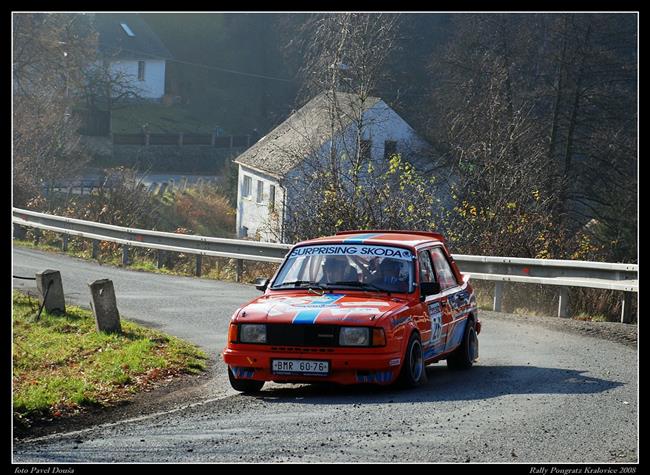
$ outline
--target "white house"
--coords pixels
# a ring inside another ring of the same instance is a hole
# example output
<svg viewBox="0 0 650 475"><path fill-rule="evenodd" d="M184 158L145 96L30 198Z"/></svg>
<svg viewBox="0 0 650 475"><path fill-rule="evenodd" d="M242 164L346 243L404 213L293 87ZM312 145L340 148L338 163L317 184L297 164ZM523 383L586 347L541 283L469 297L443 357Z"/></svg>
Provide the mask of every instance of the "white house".
<svg viewBox="0 0 650 475"><path fill-rule="evenodd" d="M165 87L166 61L172 58L171 54L159 38L138 13L125 13L111 12L109 13L92 13L92 20L98 33L99 51L104 62L108 64L112 73L121 75L130 79L142 98L155 100L163 97L165 93Z"/></svg>
<svg viewBox="0 0 650 475"><path fill-rule="evenodd" d="M422 170L429 167L424 159L429 146L398 114L379 98L369 97L362 101L354 94L327 91L318 95L233 161L238 164L237 236L241 238L249 237L267 241L284 241L285 211L292 200L300 200L300 192L290 185L304 169L300 167L310 158L327 159L333 150L339 156L354 148L360 137L362 153L366 153L373 163L386 164L389 156L398 153ZM334 102L339 111L336 126L333 131L331 108Z"/></svg>

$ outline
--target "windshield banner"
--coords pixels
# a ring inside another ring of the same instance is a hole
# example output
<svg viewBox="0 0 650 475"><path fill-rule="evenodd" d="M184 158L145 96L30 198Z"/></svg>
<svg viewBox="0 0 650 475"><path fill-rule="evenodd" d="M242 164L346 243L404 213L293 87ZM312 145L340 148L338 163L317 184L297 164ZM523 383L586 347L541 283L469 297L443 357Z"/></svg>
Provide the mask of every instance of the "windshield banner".
<svg viewBox="0 0 650 475"><path fill-rule="evenodd" d="M411 251L402 248L370 245L352 245L337 244L333 245L311 246L300 247L293 250L289 258L295 258L300 256L333 255L355 255L365 257L388 257L403 260L412 260L413 258Z"/></svg>

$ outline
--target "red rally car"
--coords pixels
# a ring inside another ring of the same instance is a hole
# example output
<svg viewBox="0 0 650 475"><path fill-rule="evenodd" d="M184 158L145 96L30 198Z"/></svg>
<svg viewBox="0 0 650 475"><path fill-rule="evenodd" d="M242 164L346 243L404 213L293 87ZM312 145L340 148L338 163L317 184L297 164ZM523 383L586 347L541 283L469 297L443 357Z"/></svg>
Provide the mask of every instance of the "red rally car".
<svg viewBox="0 0 650 475"><path fill-rule="evenodd" d="M426 381L425 365L443 360L453 369L470 368L478 357L478 335L481 329L474 292L467 276L463 276L446 248L443 235L431 232L377 230L373 231L348 231L295 244L271 281L264 280L256 286L265 294L238 309L231 319L226 347L223 354L232 388L244 392L258 392L266 381L300 383L326 381L344 384L368 383L385 384L399 382L408 387L414 387Z"/></svg>

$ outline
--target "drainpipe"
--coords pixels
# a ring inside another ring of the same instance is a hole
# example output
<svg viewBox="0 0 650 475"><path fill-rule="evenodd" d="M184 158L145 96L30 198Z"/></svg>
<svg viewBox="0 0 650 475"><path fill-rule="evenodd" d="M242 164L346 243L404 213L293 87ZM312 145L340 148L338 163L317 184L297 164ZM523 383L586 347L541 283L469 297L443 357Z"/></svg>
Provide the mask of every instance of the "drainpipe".
<svg viewBox="0 0 650 475"><path fill-rule="evenodd" d="M283 186L283 184L282 180L279 180L278 183L280 187L283 191L282 210L282 216L280 226L281 224L281 243L285 243L285 217L286 207L287 191L286 187Z"/></svg>

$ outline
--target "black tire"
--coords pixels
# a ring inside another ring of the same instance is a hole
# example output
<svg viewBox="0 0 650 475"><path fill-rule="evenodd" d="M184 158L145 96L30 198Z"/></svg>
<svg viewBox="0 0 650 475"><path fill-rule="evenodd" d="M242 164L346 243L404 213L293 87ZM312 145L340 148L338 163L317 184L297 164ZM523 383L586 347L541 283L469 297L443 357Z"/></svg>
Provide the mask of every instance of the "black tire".
<svg viewBox="0 0 650 475"><path fill-rule="evenodd" d="M264 381L260 381L247 379L236 379L233 374L230 368L228 368L228 374L230 383L233 388L238 391L245 393L255 393L260 391L265 383Z"/></svg>
<svg viewBox="0 0 650 475"><path fill-rule="evenodd" d="M461 345L447 358L447 364L450 369L455 370L462 370L471 368L473 364L478 358L479 343L475 327L475 323L472 318L468 318Z"/></svg>
<svg viewBox="0 0 650 475"><path fill-rule="evenodd" d="M403 387L408 388L413 388L425 383L427 380L426 370L424 362L424 354L421 342L419 336L414 332L409 339L401 369L398 379L398 384Z"/></svg>

